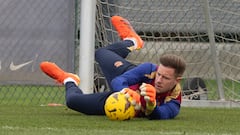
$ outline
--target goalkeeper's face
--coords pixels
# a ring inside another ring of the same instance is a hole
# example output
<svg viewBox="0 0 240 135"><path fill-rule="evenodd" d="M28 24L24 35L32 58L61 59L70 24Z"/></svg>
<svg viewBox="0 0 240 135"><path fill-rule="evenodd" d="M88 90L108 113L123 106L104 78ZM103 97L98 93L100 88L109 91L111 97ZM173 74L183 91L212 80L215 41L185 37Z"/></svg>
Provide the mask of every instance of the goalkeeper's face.
<svg viewBox="0 0 240 135"><path fill-rule="evenodd" d="M155 87L156 91L159 95L159 93L164 93L173 89L180 80L180 78L176 77L175 76L175 69L171 68L172 67L167 67L160 64L157 71L155 81Z"/></svg>

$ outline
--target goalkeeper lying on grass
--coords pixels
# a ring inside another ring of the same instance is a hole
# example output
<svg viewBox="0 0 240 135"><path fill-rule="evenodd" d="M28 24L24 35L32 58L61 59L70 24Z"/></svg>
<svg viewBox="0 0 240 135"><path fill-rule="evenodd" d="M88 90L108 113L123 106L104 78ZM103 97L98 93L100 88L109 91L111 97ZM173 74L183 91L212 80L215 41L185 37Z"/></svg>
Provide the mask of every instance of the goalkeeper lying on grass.
<svg viewBox="0 0 240 135"><path fill-rule="evenodd" d="M66 89L66 105L71 109L89 115L105 115L104 106L105 102L109 95L115 92L120 91L132 97L135 108L138 113L136 113L136 117L146 117L150 119L170 119L176 117L179 113L181 101L181 88L179 82L185 70L186 65L184 60L178 56L169 54L160 57L160 64L156 65L151 63L144 63L137 66L125 60L127 56L131 51L143 48L144 43L140 37L133 29L127 20L119 16L113 16L111 19L113 25L117 31L122 41L109 45L106 47L96 50L95 55L95 59L99 64L109 84L111 91L107 91L99 93L85 94L82 91L78 86L80 80L78 76L64 71L55 64L50 62L43 62L39 65L42 71L52 78L65 85Z"/></svg>

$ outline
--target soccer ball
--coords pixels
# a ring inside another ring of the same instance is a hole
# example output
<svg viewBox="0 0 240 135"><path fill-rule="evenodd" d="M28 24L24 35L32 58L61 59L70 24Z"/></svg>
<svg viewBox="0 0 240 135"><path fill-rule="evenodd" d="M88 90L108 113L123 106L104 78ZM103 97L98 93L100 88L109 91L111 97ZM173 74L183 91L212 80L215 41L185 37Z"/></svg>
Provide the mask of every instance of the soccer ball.
<svg viewBox="0 0 240 135"><path fill-rule="evenodd" d="M132 98L126 98L124 93L119 92L115 92L109 96L105 102L105 106L104 107L106 116L110 119L113 120L128 120L132 119L135 115L135 111L134 107L131 103Z"/></svg>

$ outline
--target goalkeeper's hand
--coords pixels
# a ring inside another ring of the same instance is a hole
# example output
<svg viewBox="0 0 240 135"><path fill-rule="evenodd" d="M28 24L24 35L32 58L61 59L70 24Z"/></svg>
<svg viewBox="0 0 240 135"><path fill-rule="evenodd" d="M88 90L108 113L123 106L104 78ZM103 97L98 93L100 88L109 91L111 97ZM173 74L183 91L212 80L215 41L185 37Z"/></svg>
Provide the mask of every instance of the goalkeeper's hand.
<svg viewBox="0 0 240 135"><path fill-rule="evenodd" d="M144 99L146 102L146 109L145 114L147 115L151 114L154 109L155 109L156 105L156 89L154 88L155 87L149 84L143 83L140 87L141 92L140 93L144 98Z"/></svg>
<svg viewBox="0 0 240 135"><path fill-rule="evenodd" d="M131 103L134 107L136 111L137 109L137 111L141 109L140 94L133 90L129 88L124 88L124 89L119 92L121 92L125 94L126 98L127 98L131 97L132 99Z"/></svg>

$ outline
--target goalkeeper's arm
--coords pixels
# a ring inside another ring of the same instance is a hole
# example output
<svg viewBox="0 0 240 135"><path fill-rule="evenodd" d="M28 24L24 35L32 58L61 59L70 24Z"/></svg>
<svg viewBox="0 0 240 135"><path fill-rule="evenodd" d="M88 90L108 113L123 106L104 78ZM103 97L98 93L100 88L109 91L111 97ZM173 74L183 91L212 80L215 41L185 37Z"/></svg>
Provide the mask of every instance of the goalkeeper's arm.
<svg viewBox="0 0 240 135"><path fill-rule="evenodd" d="M180 107L180 102L176 100L172 99L163 104L159 106L156 105L156 92L155 88L152 85L144 83L140 86L141 93L142 97L143 95L146 102L146 108L145 113L149 118L150 119L169 119L173 118L179 113Z"/></svg>

